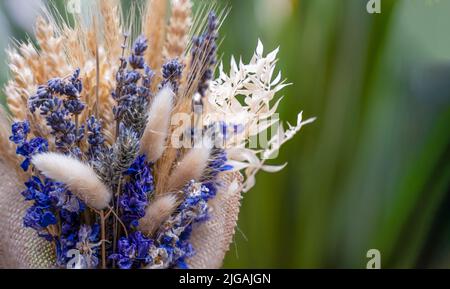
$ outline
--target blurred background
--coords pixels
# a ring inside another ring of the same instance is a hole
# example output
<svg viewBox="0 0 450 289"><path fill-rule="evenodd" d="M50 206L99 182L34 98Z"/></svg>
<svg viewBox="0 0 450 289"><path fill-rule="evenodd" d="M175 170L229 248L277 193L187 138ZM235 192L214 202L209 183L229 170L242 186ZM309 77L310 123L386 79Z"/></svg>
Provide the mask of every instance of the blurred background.
<svg viewBox="0 0 450 289"><path fill-rule="evenodd" d="M249 61L260 37L267 52L280 46L279 67L286 78L294 84L281 93L286 96L281 105L281 118L295 123L297 111L303 110L305 117L317 117L316 122L306 127L282 149L278 163L289 162L285 170L276 174L259 173L256 186L244 196L238 231L225 262L225 268L366 268L367 250L375 248L381 252L381 267L386 268L450 268L450 0L381 0L381 14L369 14L366 9L367 0L217 0L222 7L232 7L221 32L224 39L220 49L223 61L227 64L232 54ZM2 0L0 6L0 80L2 86L8 76L4 51L14 38L23 40L32 33L39 0ZM58 7L64 7L64 0L53 0ZM122 1L127 8L133 1Z"/></svg>

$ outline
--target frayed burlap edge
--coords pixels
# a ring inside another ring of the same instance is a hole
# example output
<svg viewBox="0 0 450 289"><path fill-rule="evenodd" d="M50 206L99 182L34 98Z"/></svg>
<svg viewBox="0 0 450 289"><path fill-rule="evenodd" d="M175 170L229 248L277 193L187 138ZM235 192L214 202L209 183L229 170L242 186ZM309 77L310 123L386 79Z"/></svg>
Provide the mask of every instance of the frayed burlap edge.
<svg viewBox="0 0 450 289"><path fill-rule="evenodd" d="M24 186L19 180L19 177L13 169L7 167L4 162L0 161L0 258L0 268L52 268L55 263L54 254L52 249L50 243L39 237L35 231L23 226L23 217L28 206L23 197L20 193Z"/></svg>
<svg viewBox="0 0 450 289"><path fill-rule="evenodd" d="M223 260L227 251L228 251L234 235L237 223L241 200L242 199L241 190L242 176L238 173L223 173L220 177L222 182L216 197L209 202L210 210L210 219L204 223L194 226L190 240L196 252L194 256L187 260L189 267L195 269L217 269L222 267Z"/></svg>

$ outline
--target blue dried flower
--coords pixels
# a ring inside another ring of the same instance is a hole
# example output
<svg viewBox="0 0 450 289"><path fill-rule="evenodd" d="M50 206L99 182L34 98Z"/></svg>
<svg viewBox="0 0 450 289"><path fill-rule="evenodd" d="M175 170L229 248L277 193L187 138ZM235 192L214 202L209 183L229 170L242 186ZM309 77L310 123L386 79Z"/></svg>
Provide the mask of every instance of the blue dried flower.
<svg viewBox="0 0 450 289"><path fill-rule="evenodd" d="M207 201L212 197L207 186L201 185L199 189L192 190L190 187L193 184L189 184L186 192L186 197L183 203L179 206L181 221L180 219L180 224L189 224L193 222L200 222L207 219L208 215L208 210Z"/></svg>
<svg viewBox="0 0 450 289"><path fill-rule="evenodd" d="M30 132L30 123L27 121L23 122L16 122L12 124L12 134L9 139L14 143L18 145L23 143L26 141L27 137Z"/></svg>
<svg viewBox="0 0 450 289"><path fill-rule="evenodd" d="M192 225L195 223L202 222L208 219L208 209L207 200L212 197L207 186L205 186L192 181L184 188L185 198L182 204L178 207L177 211L178 213L170 217L163 229L159 232L156 240L158 241L158 247L152 248L152 250L165 250L169 256L168 260L170 260L169 264L166 264L167 267L180 268L187 268L186 259L194 255L195 251L189 242L189 238L192 231Z"/></svg>
<svg viewBox="0 0 450 289"><path fill-rule="evenodd" d="M42 153L48 151L48 143L45 139L38 137L34 138L27 142L27 136L30 131L28 122L21 122L12 124L12 135L9 139L18 145L16 149L16 154L20 155L26 158L24 160L21 164L21 168L25 171L27 171L30 165L31 157L36 154Z"/></svg>
<svg viewBox="0 0 450 289"><path fill-rule="evenodd" d="M203 184L202 185L202 191L201 189L202 198L207 201L212 198L216 196L217 190L217 186L221 186L217 179L218 173L231 170L233 167L227 163L227 158L226 151L222 149L218 148L213 148L211 155L211 159L208 164L207 168L202 180Z"/></svg>
<svg viewBox="0 0 450 289"><path fill-rule="evenodd" d="M52 207L55 209L62 209L66 210L70 212L74 212L78 213L83 212L85 208L85 204L81 201L69 191L67 189L63 184L56 182L46 178L42 182L39 177L33 176L25 183L26 189L22 193L26 201L34 201L34 205L35 204L41 207Z"/></svg>
<svg viewBox="0 0 450 289"><path fill-rule="evenodd" d="M65 185L56 182L52 182L47 185L50 185L50 190L49 195L52 199L53 204L57 208L61 208L70 212L76 213L80 213L84 211L87 206L81 201L67 189Z"/></svg>
<svg viewBox="0 0 450 289"><path fill-rule="evenodd" d="M48 149L48 143L45 139L38 137L32 139L28 142L23 143L23 145L19 146L17 150L18 154L26 157L30 157L35 154L40 153L46 152Z"/></svg>
<svg viewBox="0 0 450 289"><path fill-rule="evenodd" d="M75 248L78 240L78 236L80 225L80 217L78 213L75 213L62 209L59 214L61 225L61 231L59 236L54 239L56 246L56 250L57 264L61 266L65 265L69 261L67 254L68 251Z"/></svg>
<svg viewBox="0 0 450 289"><path fill-rule="evenodd" d="M137 158L124 175L128 176L128 181L124 184L122 193L119 199L119 207L122 214L122 219L128 227L137 227L139 219L145 216L145 210L150 196L154 189L154 182L152 174L151 164L147 163L145 155L142 155Z"/></svg>
<svg viewBox="0 0 450 289"><path fill-rule="evenodd" d="M78 234L78 240L76 244L76 248L80 252L82 259L82 268L94 268L98 266L99 260L98 256L99 252L99 242L98 244L99 239L100 227L98 224L94 224L92 227L87 225L81 225Z"/></svg>
<svg viewBox="0 0 450 289"><path fill-rule="evenodd" d="M142 265L148 264L151 260L151 256L149 254L149 250L153 243L153 241L145 236L139 231L135 231L127 237L122 237L118 242L118 253L110 255L109 258L116 261L119 268L124 269L138 268Z"/></svg>
<svg viewBox="0 0 450 289"><path fill-rule="evenodd" d="M25 215L23 219L24 226L32 228L38 231L42 231L50 225L53 225L57 223L57 219L53 212L50 211L49 208L34 205L27 210Z"/></svg>
<svg viewBox="0 0 450 289"><path fill-rule="evenodd" d="M226 151L223 149L215 148L217 149L214 149L211 155L211 160L208 164L208 168L210 172L210 176L215 177L218 173L231 170L233 168L232 166L227 164L228 159L227 156Z"/></svg>
<svg viewBox="0 0 450 289"><path fill-rule="evenodd" d="M35 200L37 204L41 205L42 206L49 206L50 204L50 199L48 193L49 192L46 192L44 188L45 186L41 179L35 176L34 175L31 179L26 182L25 181L26 190L22 192L22 194L25 198L25 200L30 201Z"/></svg>
<svg viewBox="0 0 450 289"><path fill-rule="evenodd" d="M78 234L78 238L79 242L88 242L93 243L98 241L99 237L100 227L97 223L92 226L82 225L79 230Z"/></svg>
<svg viewBox="0 0 450 289"><path fill-rule="evenodd" d="M57 264L64 265L67 261L67 251L75 247L76 239L76 234L79 224L79 214L85 210L85 205L69 191L63 184L55 182L46 178L43 182L39 177L33 176L25 183L26 189L22 193L26 201L32 201L33 205L28 209L23 219L24 226L35 229L38 233L38 235L44 238L48 241L55 241L57 252ZM49 225L54 225L58 223L58 214L61 226L61 231L59 236L51 236L46 229Z"/></svg>

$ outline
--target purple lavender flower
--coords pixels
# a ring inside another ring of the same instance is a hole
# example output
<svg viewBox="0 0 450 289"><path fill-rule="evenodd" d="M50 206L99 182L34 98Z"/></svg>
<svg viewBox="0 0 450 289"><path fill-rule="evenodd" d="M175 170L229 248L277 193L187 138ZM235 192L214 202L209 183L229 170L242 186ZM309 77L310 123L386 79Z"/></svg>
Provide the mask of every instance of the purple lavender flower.
<svg viewBox="0 0 450 289"><path fill-rule="evenodd" d="M143 56L148 47L147 40L144 36L139 36L136 40L133 46L133 52L129 58L129 62L132 68L135 69L143 69L145 64L145 62Z"/></svg>
<svg viewBox="0 0 450 289"><path fill-rule="evenodd" d="M64 106L67 111L73 115L79 115L84 110L85 106L82 102L77 99L69 99L65 101L64 102Z"/></svg>
<svg viewBox="0 0 450 289"><path fill-rule="evenodd" d="M104 151L105 140L104 136L102 132L102 126L101 121L97 120L94 116L91 116L87 121L88 138L87 138L89 145L88 154L91 159L96 159L99 155L101 153Z"/></svg>
<svg viewBox="0 0 450 289"><path fill-rule="evenodd" d="M218 30L219 24L216 17L215 13L211 11L208 16L208 24L206 32L200 36L193 39L193 46L191 51L192 57L192 65L196 62L205 63L206 69L200 71L203 71L199 82L197 90L203 98L204 97L209 86L209 82L213 77L213 67L217 61L216 57L217 51L217 46L216 42L218 38Z"/></svg>
<svg viewBox="0 0 450 289"><path fill-rule="evenodd" d="M145 65L144 68L144 74L142 80L142 84L144 88L150 89L151 85L153 79L155 74L151 68L149 66Z"/></svg>
<svg viewBox="0 0 450 289"><path fill-rule="evenodd" d="M162 70L163 81L162 81L160 86L163 87L168 84L170 84L174 92L177 93L179 85L179 83L182 73L183 69L183 65L177 60L179 59L173 59L164 64Z"/></svg>
<svg viewBox="0 0 450 289"><path fill-rule="evenodd" d="M41 114L45 115L49 112L54 110L61 105L58 101L55 102L56 95L64 96L68 97L64 101L64 106L71 114L76 115L80 114L83 110L85 106L79 99L79 95L82 91L82 83L79 77L80 73L80 69L76 69L68 81L60 78L54 78L48 81L46 85L39 86L36 94L30 97L29 105L32 113L39 108L41 109Z"/></svg>
<svg viewBox="0 0 450 289"><path fill-rule="evenodd" d="M40 86L36 94L31 97L29 103L30 111L34 112L39 108L41 115L44 115L48 126L52 129L51 132L55 137L55 143L58 149L65 153L70 153L79 157L81 153L79 149L74 145L84 137L84 127L77 127L72 117L80 114L84 110L85 106L79 99L79 95L82 90L82 84L79 78L80 72L78 68L69 79L68 81L60 78L55 78L48 81L46 86ZM66 97L62 99L57 96Z"/></svg>
<svg viewBox="0 0 450 289"><path fill-rule="evenodd" d="M121 57L121 64L120 68L116 74L116 79L117 83L116 88L111 94L117 104L113 109L114 116L117 123L123 122L128 127L134 130L141 137L147 120L147 108L151 94L151 85L154 74L150 67L145 63L144 54L148 47L147 41L145 37L139 36L136 40L133 46L132 53L128 59ZM131 68L127 71L128 63Z"/></svg>

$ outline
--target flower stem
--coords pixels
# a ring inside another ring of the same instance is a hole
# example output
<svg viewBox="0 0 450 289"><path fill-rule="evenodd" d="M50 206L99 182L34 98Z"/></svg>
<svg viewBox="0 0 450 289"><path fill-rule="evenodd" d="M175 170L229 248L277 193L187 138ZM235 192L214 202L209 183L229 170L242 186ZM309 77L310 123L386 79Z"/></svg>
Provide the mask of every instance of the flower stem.
<svg viewBox="0 0 450 289"><path fill-rule="evenodd" d="M106 269L106 247L105 242L106 238L105 217L103 209L100 213L101 227L101 235L102 243L101 247L102 263L102 269Z"/></svg>
<svg viewBox="0 0 450 289"><path fill-rule="evenodd" d="M118 219L117 217L114 221L113 228L113 255L116 251L116 244L118 236L119 231L118 228ZM115 205L115 211L118 216L119 212L119 201L121 188L121 184L122 178L120 178L118 183L117 190L116 194L117 198ZM113 269L115 266L115 260L113 263Z"/></svg>

